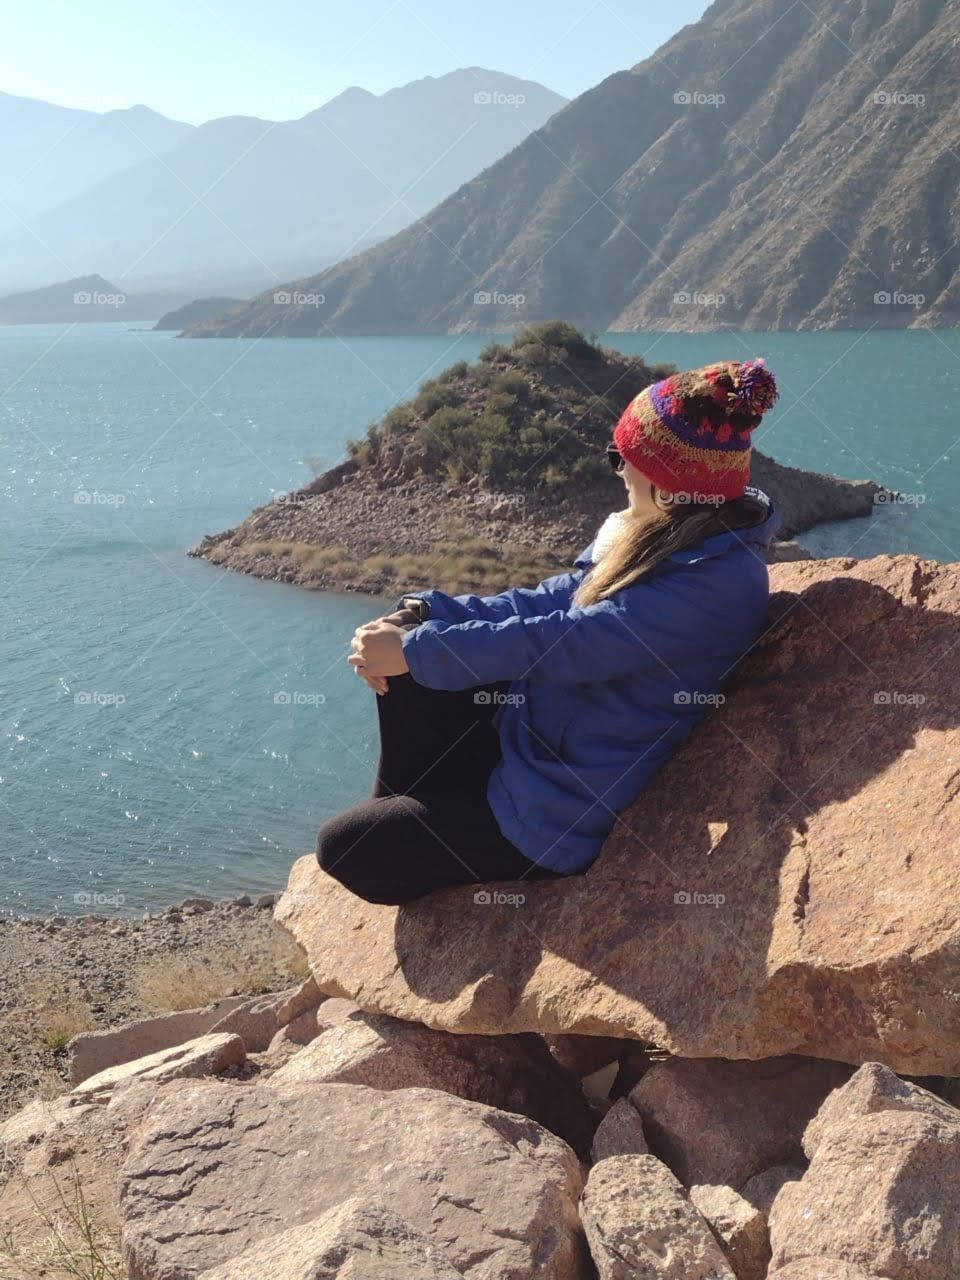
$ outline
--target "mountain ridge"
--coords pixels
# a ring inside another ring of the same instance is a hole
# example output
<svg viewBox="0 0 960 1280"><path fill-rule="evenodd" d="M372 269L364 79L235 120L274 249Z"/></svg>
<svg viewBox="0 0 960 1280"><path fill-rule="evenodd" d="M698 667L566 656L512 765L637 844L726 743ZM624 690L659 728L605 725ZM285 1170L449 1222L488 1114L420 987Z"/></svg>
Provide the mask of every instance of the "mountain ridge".
<svg viewBox="0 0 960 1280"><path fill-rule="evenodd" d="M606 78L551 117L539 130L404 231L296 284L303 291L325 295L324 308L277 315L267 296L256 297L228 323L196 326L190 336L506 331L555 315L599 331L906 327L960 322L960 210L956 198L960 161L960 13L946 0L720 0L643 62Z"/></svg>

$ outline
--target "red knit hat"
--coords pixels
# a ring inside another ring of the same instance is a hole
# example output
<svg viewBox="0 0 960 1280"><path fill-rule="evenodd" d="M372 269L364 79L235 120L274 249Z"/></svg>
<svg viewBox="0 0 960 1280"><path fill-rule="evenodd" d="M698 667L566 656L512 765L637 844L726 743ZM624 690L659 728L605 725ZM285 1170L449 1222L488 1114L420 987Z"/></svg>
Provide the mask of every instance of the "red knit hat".
<svg viewBox="0 0 960 1280"><path fill-rule="evenodd" d="M620 454L660 489L706 500L732 500L742 496L750 479L751 433L779 396L774 376L761 358L745 362L727 361L672 375L640 392L624 411L615 429L614 439Z"/></svg>

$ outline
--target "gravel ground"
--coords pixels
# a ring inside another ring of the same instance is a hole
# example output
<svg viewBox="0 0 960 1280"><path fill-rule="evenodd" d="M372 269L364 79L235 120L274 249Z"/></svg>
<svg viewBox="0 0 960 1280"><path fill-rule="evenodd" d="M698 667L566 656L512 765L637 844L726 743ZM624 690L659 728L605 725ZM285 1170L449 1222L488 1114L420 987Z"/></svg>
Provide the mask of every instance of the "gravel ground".
<svg viewBox="0 0 960 1280"><path fill-rule="evenodd" d="M128 920L98 916L35 918L0 917L0 1119L37 1095L51 1096L65 1089L68 1039L79 1031L107 1028L136 1017L204 1005L226 994L278 990L307 975L306 961L298 946L272 922L273 894L252 900L244 896L227 902L196 898L144 918Z"/></svg>

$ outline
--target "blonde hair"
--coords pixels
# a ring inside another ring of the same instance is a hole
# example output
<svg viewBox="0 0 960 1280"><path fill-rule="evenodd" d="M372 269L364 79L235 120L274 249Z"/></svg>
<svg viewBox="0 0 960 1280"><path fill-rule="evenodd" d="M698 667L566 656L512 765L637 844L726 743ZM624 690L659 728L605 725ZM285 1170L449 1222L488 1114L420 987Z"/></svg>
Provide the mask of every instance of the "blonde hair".
<svg viewBox="0 0 960 1280"><path fill-rule="evenodd" d="M768 509L765 503L751 495L727 501L718 506L705 506L679 502L676 496L650 487L659 512L650 520L630 509L625 513L623 529L611 549L584 579L573 597L573 605L583 608L608 598L652 575L666 558L678 551L695 546L715 533L753 526L765 518Z"/></svg>

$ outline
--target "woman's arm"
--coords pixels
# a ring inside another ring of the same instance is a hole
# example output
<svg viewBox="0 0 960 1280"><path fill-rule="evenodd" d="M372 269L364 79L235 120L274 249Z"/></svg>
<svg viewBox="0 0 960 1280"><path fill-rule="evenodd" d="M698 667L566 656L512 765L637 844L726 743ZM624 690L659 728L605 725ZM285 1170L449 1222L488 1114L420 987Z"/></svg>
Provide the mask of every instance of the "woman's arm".
<svg viewBox="0 0 960 1280"><path fill-rule="evenodd" d="M673 666L708 641L711 626L723 624L724 603L703 580L689 580L682 588L673 574L669 587L655 579L583 609L573 607L534 617L515 616L499 623L474 619L457 625L431 621L404 636L403 649L407 664L417 682L434 688L455 690L496 681L525 679L569 683L604 681L654 668L673 674Z"/></svg>
<svg viewBox="0 0 960 1280"><path fill-rule="evenodd" d="M569 607L571 598L583 575L578 571L550 577L533 588L511 588L494 596L480 596L473 594L451 596L444 592L432 589L412 593L404 597L404 601L418 599L425 602L429 621L455 624L476 620L492 622L504 621L512 617L533 617Z"/></svg>

